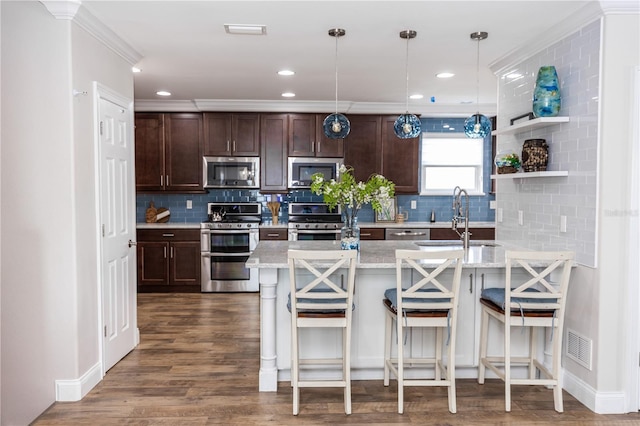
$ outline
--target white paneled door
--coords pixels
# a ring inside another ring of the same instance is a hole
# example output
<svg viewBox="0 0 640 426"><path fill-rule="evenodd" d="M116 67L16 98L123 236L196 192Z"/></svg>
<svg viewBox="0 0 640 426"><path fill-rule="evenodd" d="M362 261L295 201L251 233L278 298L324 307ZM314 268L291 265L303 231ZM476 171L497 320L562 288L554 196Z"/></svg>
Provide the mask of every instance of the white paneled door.
<svg viewBox="0 0 640 426"><path fill-rule="evenodd" d="M98 149L100 200L101 280L103 355L103 367L105 372L132 350L137 343L136 290L135 207L133 120L132 103L103 87L96 84L96 92L98 96Z"/></svg>

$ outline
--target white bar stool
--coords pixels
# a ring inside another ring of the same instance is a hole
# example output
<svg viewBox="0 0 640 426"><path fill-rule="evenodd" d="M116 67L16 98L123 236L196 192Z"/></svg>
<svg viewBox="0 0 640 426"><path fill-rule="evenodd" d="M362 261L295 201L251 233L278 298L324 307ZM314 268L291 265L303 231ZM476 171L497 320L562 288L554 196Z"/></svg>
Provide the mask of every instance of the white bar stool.
<svg viewBox="0 0 640 426"><path fill-rule="evenodd" d="M291 382L293 389L293 414L298 415L299 411L300 387L344 387L345 414L351 414L351 388L350 369L351 331L356 260L358 252L354 250L331 250L327 251L309 250L290 250L288 252L288 259L291 289L289 307L291 314L291 333L292 345ZM342 358L300 359L299 332L301 328L338 328L342 330ZM312 365L330 365L337 364L342 366L342 377L338 380L300 380L300 367ZM337 280L341 277L334 274L340 268L347 268L348 276L345 289Z"/></svg>
<svg viewBox="0 0 640 426"><path fill-rule="evenodd" d="M389 386L390 370L396 376L398 384L398 413L403 414L404 386L447 386L450 413L456 413L455 364L455 347L457 323L458 297L464 250L421 251L417 250L396 250L396 287L386 290L383 303L386 308L385 342L384 386ZM431 358L404 357L405 329L417 327L435 327L435 356ZM406 363L413 367L432 366L434 371L434 379L411 379L405 378ZM392 328L395 320L397 331L397 358L390 357L393 337ZM446 347L446 363L443 358L443 346ZM444 273L454 268L451 274Z"/></svg>

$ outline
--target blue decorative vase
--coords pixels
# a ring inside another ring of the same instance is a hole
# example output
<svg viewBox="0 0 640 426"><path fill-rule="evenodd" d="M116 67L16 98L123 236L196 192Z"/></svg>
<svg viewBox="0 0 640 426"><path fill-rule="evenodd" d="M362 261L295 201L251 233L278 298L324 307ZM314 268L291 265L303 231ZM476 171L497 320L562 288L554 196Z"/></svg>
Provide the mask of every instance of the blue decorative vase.
<svg viewBox="0 0 640 426"><path fill-rule="evenodd" d="M561 107L561 99L558 78L555 66L541 66L538 72L533 97L533 114L537 117L554 117L558 115Z"/></svg>

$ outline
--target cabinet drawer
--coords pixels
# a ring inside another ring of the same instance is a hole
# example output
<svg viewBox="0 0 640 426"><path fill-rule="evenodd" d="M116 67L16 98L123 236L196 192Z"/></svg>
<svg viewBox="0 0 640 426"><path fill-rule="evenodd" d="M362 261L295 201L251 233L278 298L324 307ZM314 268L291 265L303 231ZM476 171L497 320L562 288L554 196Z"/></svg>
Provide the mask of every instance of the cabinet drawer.
<svg viewBox="0 0 640 426"><path fill-rule="evenodd" d="M430 235L430 240L456 240L461 237L453 230L448 228L431 228ZM470 240L495 240L495 228L469 228L469 232L471 233ZM463 228L459 228L460 232L462 232Z"/></svg>
<svg viewBox="0 0 640 426"><path fill-rule="evenodd" d="M288 230L283 228L284 229L273 229L261 228L259 231L259 238L262 242L262 240L288 240Z"/></svg>
<svg viewBox="0 0 640 426"><path fill-rule="evenodd" d="M361 240L385 240L385 230L382 228L361 228L360 232L360 236Z"/></svg>
<svg viewBox="0 0 640 426"><path fill-rule="evenodd" d="M153 229L137 229L137 237L138 241L200 241L200 229L165 229L161 230Z"/></svg>

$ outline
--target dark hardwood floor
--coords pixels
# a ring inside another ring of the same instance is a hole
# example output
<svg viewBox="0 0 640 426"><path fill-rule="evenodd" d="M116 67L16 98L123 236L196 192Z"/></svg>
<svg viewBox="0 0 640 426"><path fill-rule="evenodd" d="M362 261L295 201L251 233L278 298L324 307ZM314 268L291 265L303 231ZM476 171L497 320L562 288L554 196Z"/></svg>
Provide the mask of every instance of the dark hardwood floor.
<svg viewBox="0 0 640 426"><path fill-rule="evenodd" d="M138 320L141 336L141 344L107 373L104 379L82 401L70 403L55 403L32 424L37 425L176 425L353 424L372 425L393 424L438 425L640 425L640 414L614 415L596 415L565 392L564 397L565 412L561 414L554 412L552 391L541 387L514 386L512 392L512 413L504 413L503 382L492 380L481 386L474 380L457 380L457 414L449 414L446 389L434 388L405 388L405 414L398 415L395 383L386 389L381 381L353 381L352 400L353 415L343 415L342 389L301 389L301 413L295 417L291 414L292 394L289 383L280 383L278 393L258 393L259 345L259 296L254 294L142 294L138 295Z"/></svg>

